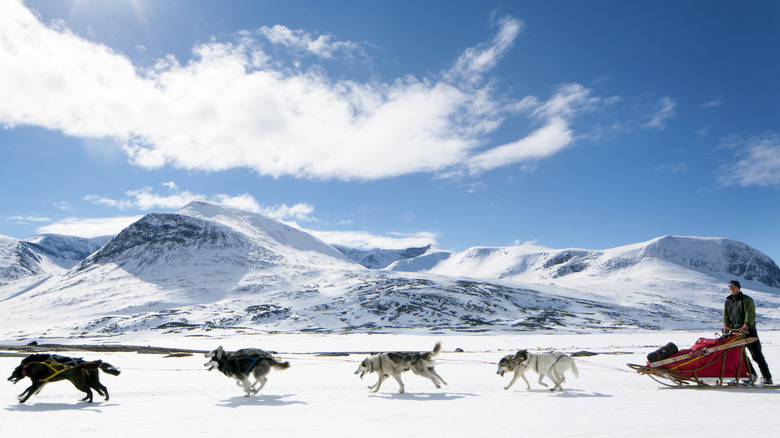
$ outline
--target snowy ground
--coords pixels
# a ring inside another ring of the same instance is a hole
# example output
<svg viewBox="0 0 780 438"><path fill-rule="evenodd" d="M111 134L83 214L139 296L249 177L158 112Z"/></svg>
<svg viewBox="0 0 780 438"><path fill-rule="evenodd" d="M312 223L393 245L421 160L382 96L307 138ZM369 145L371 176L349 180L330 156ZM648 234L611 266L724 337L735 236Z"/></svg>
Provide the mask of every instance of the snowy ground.
<svg viewBox="0 0 780 438"><path fill-rule="evenodd" d="M627 368L626 363L644 363L646 354L670 341L685 349L699 337L714 337L714 332L656 332L636 334L529 335L270 335L266 337L124 339L130 344L210 350L221 344L227 349L255 347L276 351L293 365L285 371L273 371L261 395L245 398L241 389L216 371L206 372L202 355L166 358L159 354L68 352L62 354L106 361L123 370L121 376L101 375L101 381L110 389L111 399L107 402L96 394L93 405L77 401L83 395L67 382L53 382L23 405L15 397L25 389L28 381L1 384L0 399L5 400L0 427L3 436L85 437L103 433L113 437L163 436L332 436L343 437L452 436L496 437L504 434L567 437L657 437L661 436L712 437L736 430L743 436L771 436L776 430L776 403L780 390L739 389L717 390L662 389L654 381ZM388 350L430 350L437 339L444 343L437 371L450 384L439 391L427 380L409 373L404 375L408 393L398 395L395 381L386 381L378 394L370 394L366 386L376 381L376 374L361 380L353 373L365 355L321 356L314 352L358 352ZM578 359L579 379L568 376L564 393L551 393L538 385L534 376L529 377L533 389L527 391L521 379L509 392L502 389L511 377L498 377L495 362L520 348L539 350L553 348L570 353L584 350L601 354ZM759 331L770 367L780 376L780 332ZM9 376L21 357L0 357L0 368Z"/></svg>

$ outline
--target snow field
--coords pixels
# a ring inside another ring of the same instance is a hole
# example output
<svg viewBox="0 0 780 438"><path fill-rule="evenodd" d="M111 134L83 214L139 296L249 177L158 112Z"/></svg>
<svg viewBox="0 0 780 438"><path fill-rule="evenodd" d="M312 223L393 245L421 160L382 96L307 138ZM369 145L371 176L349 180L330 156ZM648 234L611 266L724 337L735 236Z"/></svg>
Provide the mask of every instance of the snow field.
<svg viewBox="0 0 780 438"><path fill-rule="evenodd" d="M291 369L271 372L267 386L256 396L245 398L241 388L217 371L206 372L203 355L166 358L159 354L68 352L62 354L106 361L123 370L121 376L100 375L112 397L107 403L96 393L93 405L78 401L83 395L68 382L52 382L25 404L18 404L15 397L27 387L29 381L3 384L0 396L4 400L2 436L45 433L49 437L81 437L103 432L114 437L161 436L205 436L239 434L290 436L386 437L431 435L488 437L506 433L535 434L570 437L600 437L717 436L736 427L743 433L770 435L776 430L773 423L778 390L739 389L723 390L692 390L660 389L656 382L625 367L626 363L643 363L648 352L672 340L682 348L710 333L691 332L655 333L640 334L526 335L467 336L463 335L356 335L334 336L276 335L261 339L196 339L163 340L148 345L171 346L173 342L190 343L176 347L210 350L221 344L228 350L251 346L278 351L278 356L291 362ZM361 379L353 373L365 355L327 356L306 353L325 351L341 352L431 349L436 340L442 340L444 349L436 369L449 385L437 390L429 380L405 372L406 394L399 394L396 382L389 378L375 395L366 388L377 381L376 373ZM552 393L538 385L536 373L526 374L532 388L529 392L521 378L508 392L503 389L512 376L498 377L495 362L522 347L541 352L545 346L568 352L591 351L600 355L578 358L579 380L568 374L563 393ZM759 331L769 365L780 375L780 332ZM0 357L0 367L8 376L22 357ZM466 352L453 352L458 346Z"/></svg>

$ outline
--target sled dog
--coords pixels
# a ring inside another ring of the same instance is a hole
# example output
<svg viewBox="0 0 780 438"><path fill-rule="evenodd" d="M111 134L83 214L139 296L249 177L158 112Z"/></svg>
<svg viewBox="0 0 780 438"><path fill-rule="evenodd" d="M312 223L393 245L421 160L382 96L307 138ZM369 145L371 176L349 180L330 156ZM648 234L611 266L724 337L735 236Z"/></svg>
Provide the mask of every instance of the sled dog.
<svg viewBox="0 0 780 438"><path fill-rule="evenodd" d="M12 373L8 380L15 384L27 377L32 381L31 385L18 396L20 403L24 403L33 395L37 393L48 383L63 380L68 380L78 389L87 395L80 401L93 402L93 396L91 389L95 389L105 400L109 400L109 394L107 388L100 383L99 376L99 370L117 376L121 372L111 365L100 360L87 362L82 359L50 354L34 354L24 358Z"/></svg>
<svg viewBox="0 0 780 438"><path fill-rule="evenodd" d="M508 355L504 357L499 361L497 374L503 376L507 372L514 372L514 376L508 385L504 389L509 389L519 377L525 381L528 390L530 385L524 374L529 369L535 371L539 376L538 384L547 387L549 386L542 381L546 375L554 384L550 391L562 390L561 384L565 381L564 373L571 369L573 376L578 377L578 371L574 359L565 354L556 352L536 354L530 353L526 350L520 350L514 355Z"/></svg>
<svg viewBox="0 0 780 438"><path fill-rule="evenodd" d="M261 390L267 382L267 376L272 368L281 369L286 369L290 367L289 362L281 362L274 358L272 354L263 350L251 348L241 349L234 352L227 352L221 346L216 349L204 355L211 360L204 364L210 371L216 367L225 376L236 379L238 386L243 386L245 397L255 394ZM250 384L249 376L254 376L255 382ZM259 382L260 386L256 387Z"/></svg>
<svg viewBox="0 0 780 438"><path fill-rule="evenodd" d="M399 393L403 394L406 390L401 378L401 373L411 370L415 374L430 379L437 388L441 388L441 384L447 384L435 370L435 358L441 350L441 344L439 341L431 352L389 352L373 354L362 361L355 373L360 375L361 380L367 373L377 372L379 377L377 383L368 387L373 393L378 392L384 380L389 376L393 377L399 384Z"/></svg>

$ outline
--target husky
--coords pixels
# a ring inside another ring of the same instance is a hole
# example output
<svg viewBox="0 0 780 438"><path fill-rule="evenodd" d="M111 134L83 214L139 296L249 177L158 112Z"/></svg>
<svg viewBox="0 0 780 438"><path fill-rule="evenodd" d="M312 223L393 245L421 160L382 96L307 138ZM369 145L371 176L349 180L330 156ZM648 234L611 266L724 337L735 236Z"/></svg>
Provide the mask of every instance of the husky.
<svg viewBox="0 0 780 438"><path fill-rule="evenodd" d="M258 393L267 383L267 376L272 368L281 369L286 369L290 367L289 362L280 362L270 353L263 350L251 348L241 349L234 352L227 352L221 346L216 349L204 355L211 360L204 364L210 371L215 368L228 377L236 379L238 386L243 386L245 397ZM249 376L254 376L255 382L250 384ZM259 382L260 386L256 387Z"/></svg>
<svg viewBox="0 0 780 438"><path fill-rule="evenodd" d="M401 378L401 373L411 370L415 374L430 379L437 388L441 388L441 384L448 385L435 370L435 358L441 350L441 343L437 342L432 352L416 353L402 352L389 352L373 354L362 361L355 373L362 379L365 374L375 372L379 375L377 383L368 387L374 393L378 392L384 380L389 376L393 377L399 384L399 393L403 394L406 390Z"/></svg>
<svg viewBox="0 0 780 438"><path fill-rule="evenodd" d="M37 393L48 383L63 380L68 380L78 389L87 395L81 400L92 404L93 396L91 389L95 389L99 395L104 396L105 400L109 400L109 394L107 388L99 382L99 370L117 376L121 372L111 365L100 360L87 362L82 359L50 354L33 354L23 359L20 364L12 373L8 380L15 384L28 376L32 382L31 386L18 396L20 403L24 403L33 395Z"/></svg>
<svg viewBox="0 0 780 438"><path fill-rule="evenodd" d="M526 350L520 350L514 355L508 355L504 357L499 361L497 374L503 376L507 372L514 372L514 376L508 385L504 389L508 390L515 382L518 378L522 378L530 390L530 385L524 374L529 369L533 369L539 376L538 384L547 387L549 386L542 381L546 375L554 384L550 391L562 390L561 384L565 381L564 373L571 369L573 376L578 377L578 371L574 359L565 354L556 352L536 354L530 353Z"/></svg>

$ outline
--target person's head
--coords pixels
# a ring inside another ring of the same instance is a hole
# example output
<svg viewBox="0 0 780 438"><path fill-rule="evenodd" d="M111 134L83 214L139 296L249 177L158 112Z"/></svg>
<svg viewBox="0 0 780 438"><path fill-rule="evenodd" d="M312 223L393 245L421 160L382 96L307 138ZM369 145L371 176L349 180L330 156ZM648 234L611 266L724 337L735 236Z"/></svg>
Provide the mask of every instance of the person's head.
<svg viewBox="0 0 780 438"><path fill-rule="evenodd" d="M729 282L728 287L732 295L735 295L741 292L741 286L738 280L733 280Z"/></svg>

